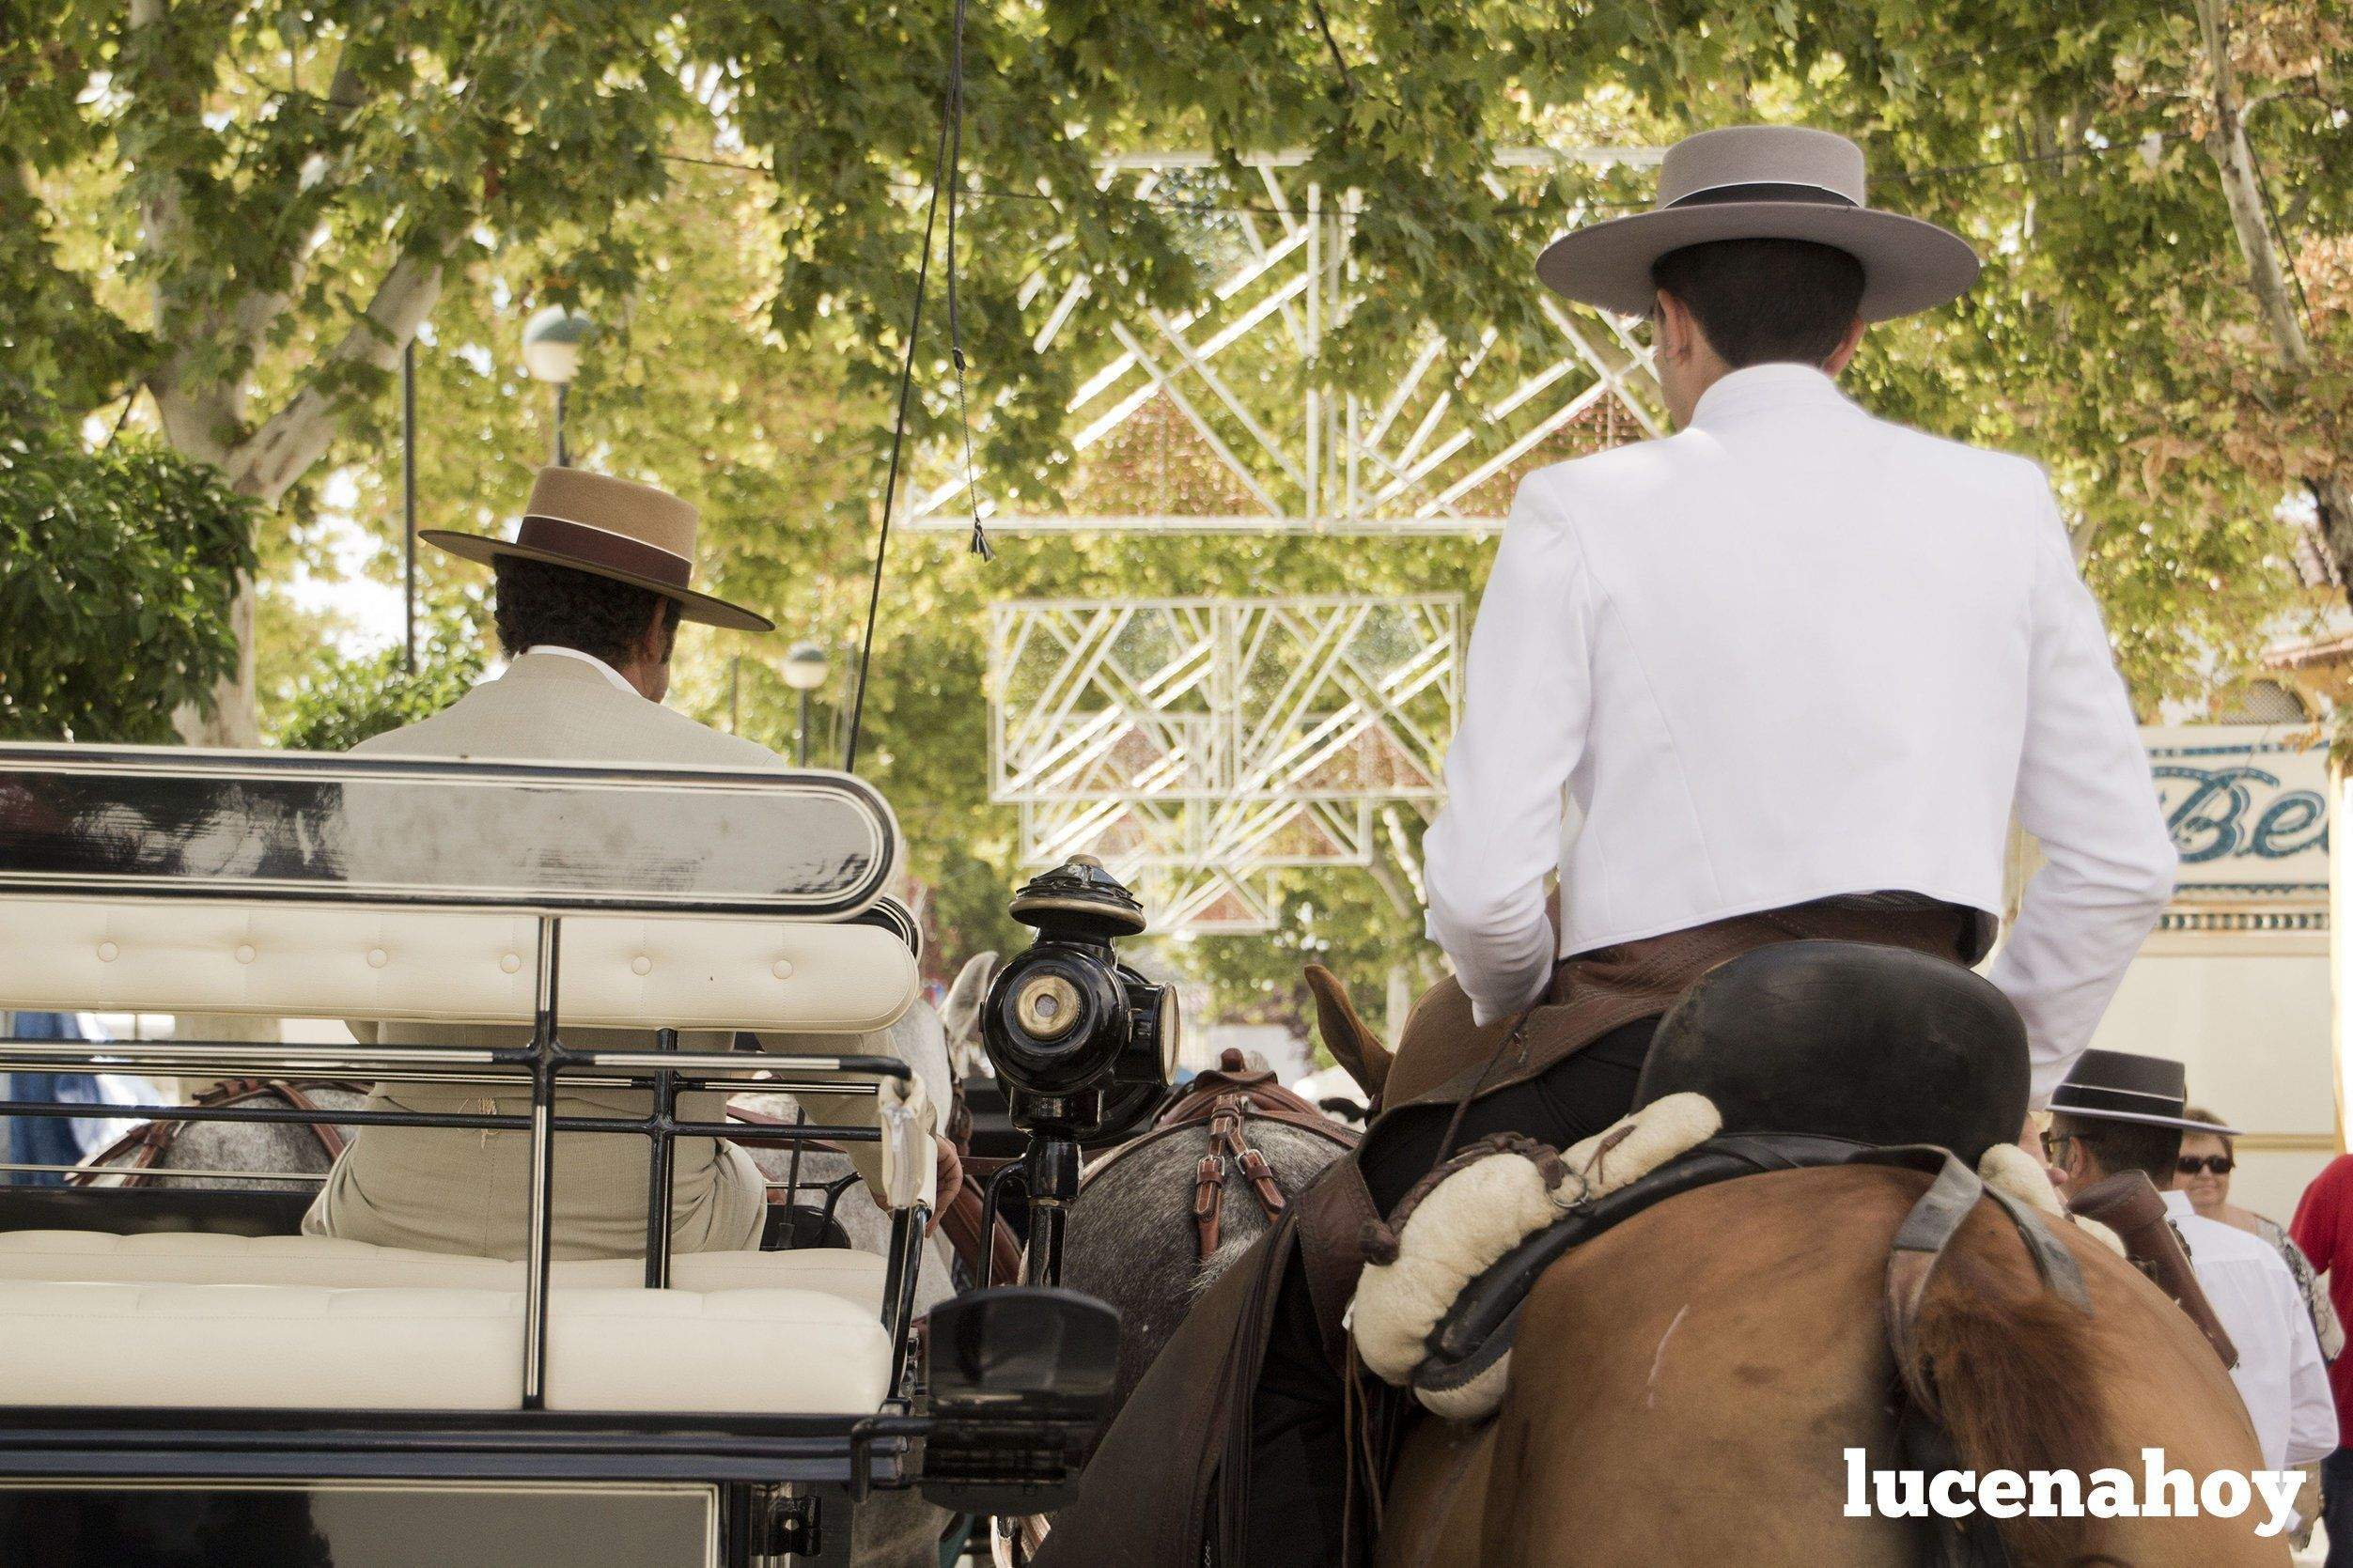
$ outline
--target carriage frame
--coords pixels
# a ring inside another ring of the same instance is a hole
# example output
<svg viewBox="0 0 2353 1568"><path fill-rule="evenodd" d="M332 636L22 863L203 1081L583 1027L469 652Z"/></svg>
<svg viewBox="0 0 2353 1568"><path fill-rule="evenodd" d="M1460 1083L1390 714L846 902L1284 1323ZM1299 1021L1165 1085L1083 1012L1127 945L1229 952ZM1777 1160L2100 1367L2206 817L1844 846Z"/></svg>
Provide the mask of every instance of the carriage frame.
<svg viewBox="0 0 2353 1568"><path fill-rule="evenodd" d="M529 1114L166 1105L91 1106L0 1098L0 1116L100 1115L119 1120L257 1121L520 1132L529 1136L520 1398L509 1410L347 1410L80 1405L0 1407L0 1497L98 1489L134 1508L141 1493L216 1489L413 1488L424 1498L486 1487L571 1498L592 1533L600 1496L620 1500L640 1489L705 1499L706 1562L847 1561L850 1505L876 1489L921 1485L934 1495L1048 1496L1073 1477L1097 1425L1085 1342L1095 1305L1018 1288L976 1292L934 1309L934 1329L959 1343L962 1364L926 1381L916 1353L912 1300L931 1207L929 1126L910 1111L911 1067L895 1056L761 1050L756 1054L681 1050L672 1023L649 1017L655 1050L578 1049L564 1044L563 950L567 916L758 917L880 924L912 948L914 923L880 897L897 837L881 797L845 774L719 774L715 770L0 745L0 899L186 900L522 914L534 922L530 1040L513 1047L0 1040L0 1069L219 1074L302 1074L528 1085ZM681 1092L754 1083L764 1089L881 1095L876 1126L762 1126L763 1141L883 1141L918 1189L893 1194L880 1311L891 1351L882 1405L853 1414L551 1409L547 1406L557 1133L644 1138L648 1145L644 1287L669 1286L676 1140L727 1137L740 1126L680 1117ZM873 829L871 847L832 865L833 883L748 891L701 865L651 889L624 886L607 867L569 862L529 888L373 883L326 852L333 815L299 826L265 798L282 784L313 800L357 779L371 787L612 790L634 813L647 805L642 792L727 785L760 811L801 797ZM66 1225L241 1230L263 1224L250 1195L165 1188L108 1192L0 1188L0 1229L32 1229L52 1211ZM984 1342L1067 1319L1078 1327L1067 1364L1030 1365L994 1388L992 1367L1028 1347ZM651 1094L647 1115L555 1115L558 1084L627 1085ZM223 832L247 848L257 832L287 876L222 877L218 866ZM153 833L123 792L179 795L203 828ZM924 1465L925 1439L952 1431L958 1459Z"/></svg>

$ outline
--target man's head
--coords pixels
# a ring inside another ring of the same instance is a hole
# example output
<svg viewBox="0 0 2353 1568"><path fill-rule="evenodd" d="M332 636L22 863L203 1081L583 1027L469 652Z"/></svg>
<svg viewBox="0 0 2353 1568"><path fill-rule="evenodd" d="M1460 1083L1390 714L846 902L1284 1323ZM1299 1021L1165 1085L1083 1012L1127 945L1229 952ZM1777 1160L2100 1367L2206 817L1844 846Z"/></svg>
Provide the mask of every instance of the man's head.
<svg viewBox="0 0 2353 1568"><path fill-rule="evenodd" d="M2179 1126L2084 1116L2063 1110L2054 1113L2045 1142L2049 1157L2067 1173L2070 1189L2131 1170L2144 1172L2160 1190L2172 1187L2184 1134Z"/></svg>
<svg viewBox="0 0 2353 1568"><path fill-rule="evenodd" d="M500 644L509 659L536 646L553 645L575 649L606 661L650 701L662 702L669 686L671 658L683 608L678 599L622 582L543 561L504 555L495 561L494 619Z"/></svg>
<svg viewBox="0 0 2353 1568"><path fill-rule="evenodd" d="M1753 365L1783 362L1812 365L1836 376L1850 360L1861 339L1865 269L1853 256L1829 245L1789 238L1727 239L1672 250L1653 262L1655 361L1660 387L1677 425L1688 424L1702 394L1725 373Z"/></svg>

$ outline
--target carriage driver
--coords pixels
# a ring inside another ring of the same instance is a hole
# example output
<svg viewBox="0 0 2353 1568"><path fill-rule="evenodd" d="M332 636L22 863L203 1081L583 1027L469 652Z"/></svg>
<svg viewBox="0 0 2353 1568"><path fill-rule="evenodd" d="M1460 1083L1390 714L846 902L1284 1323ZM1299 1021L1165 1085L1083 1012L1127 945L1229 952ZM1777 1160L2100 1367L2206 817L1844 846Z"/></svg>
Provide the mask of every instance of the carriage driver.
<svg viewBox="0 0 2353 1568"><path fill-rule="evenodd" d="M1937 439L1873 416L1838 388L1866 325L1942 305L1972 285L1979 262L1958 236L1864 204L1862 152L1845 137L1808 129L1745 126L1691 136L1665 154L1657 208L1566 235L1541 256L1537 277L1566 298L1650 321L1658 380L1678 433L1538 470L1519 485L1469 648L1463 716L1445 765L1448 801L1424 840L1429 929L1457 973L1416 1008L1382 1090L1383 1113L1359 1150L1293 1205L1293 1222L1210 1292L1121 1414L1039 1564L1086 1561L1098 1509L1168 1549L1129 1561L1190 1562L1206 1517L1221 1563L1329 1563L1369 1541L1372 1478L1349 1476L1350 1432L1340 1318L1363 1259L1356 1238L1454 1143L1511 1130L1566 1148L1628 1111L1658 1017L1706 970L1763 944L1806 937L1885 942L1974 965L1991 945L2013 815L2046 852L1989 977L2024 1015L2039 1106L2077 1057L2171 891L2176 862L2128 702L2046 476L2029 460ZM1197 1440L1212 1454L1161 1511L1138 1498L1154 1467ZM1244 1390L1200 1437L1176 1429L1200 1378ZM1558 917L1548 914L1546 881L1558 868Z"/></svg>
<svg viewBox="0 0 2353 1568"><path fill-rule="evenodd" d="M541 470L513 541L436 530L419 535L446 551L494 567L496 632L510 663L440 714L362 743L355 752L392 755L698 765L743 769L784 766L764 747L706 727L662 706L680 620L752 631L773 629L766 617L689 588L698 515L691 505L651 487L566 467ZM518 1259L525 1250L528 1134L371 1126L351 1136L304 1221L304 1231L395 1247ZM644 1250L648 1151L646 1140L604 1135L557 1136L553 1246L557 1259L639 1255ZM740 1146L683 1138L676 1141L674 1246L683 1251L757 1247L766 1212L763 1176ZM382 1084L370 1096L369 1109L524 1115L528 1092L492 1094L463 1085ZM456 1041L449 1026L353 1023L362 1042L498 1046L528 1043L523 1029L470 1028ZM569 1090L555 1098L556 1116L648 1115L649 1091ZM873 1121L877 1103L870 1094L805 1095L811 1117L837 1125ZM650 1049L651 1031L568 1031L582 1048ZM888 1038L796 1036L798 1048L889 1053ZM679 1116L707 1123L723 1119L724 1094L682 1094ZM861 1172L879 1189L879 1144L854 1143ZM725 1050L727 1035L684 1033L682 1050Z"/></svg>

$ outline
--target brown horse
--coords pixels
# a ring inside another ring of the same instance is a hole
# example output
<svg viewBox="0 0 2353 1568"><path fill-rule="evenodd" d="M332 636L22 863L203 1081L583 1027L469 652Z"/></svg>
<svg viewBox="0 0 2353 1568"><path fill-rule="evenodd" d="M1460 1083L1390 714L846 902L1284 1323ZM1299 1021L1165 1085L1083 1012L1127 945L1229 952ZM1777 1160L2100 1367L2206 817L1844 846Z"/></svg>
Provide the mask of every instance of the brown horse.
<svg viewBox="0 0 2353 1568"><path fill-rule="evenodd" d="M1931 1561L1927 1521L1847 1516L1849 1447L1867 1450L1866 1468L1902 1468L1894 1413L1901 1380L1882 1319L1891 1238L1928 1180L1912 1171L1853 1165L1747 1176L1669 1199L1574 1250L1546 1271L1523 1307L1505 1401L1492 1421L1469 1428L1425 1417L1407 1437L1384 1500L1378 1558L1383 1565L1677 1564L1894 1567ZM2125 1469L2140 1486L2143 1448L2162 1448L2167 1467L2190 1473L2260 1468L2258 1444L2226 1371L2186 1315L2127 1264L2071 1226L2053 1224L2080 1263L2093 1309L2087 1315L2044 1289L2009 1219L1981 1203L1940 1259L1921 1307L1912 1349L1928 1363L1960 1464L1974 1471L2044 1469ZM2269 1510L2258 1498L2239 1518L2012 1520L1997 1526L2015 1564L2225 1567L2289 1562L2285 1538L2254 1536Z"/></svg>

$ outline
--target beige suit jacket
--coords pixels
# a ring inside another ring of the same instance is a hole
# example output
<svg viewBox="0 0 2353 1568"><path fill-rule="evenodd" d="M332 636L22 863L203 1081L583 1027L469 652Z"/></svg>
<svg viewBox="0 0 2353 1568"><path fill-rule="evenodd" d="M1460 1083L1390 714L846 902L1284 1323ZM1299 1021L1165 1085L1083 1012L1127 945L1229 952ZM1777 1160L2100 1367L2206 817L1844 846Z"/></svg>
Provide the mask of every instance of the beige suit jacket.
<svg viewBox="0 0 2353 1568"><path fill-rule="evenodd" d="M753 742L715 731L616 685L595 664L558 653L530 652L433 718L365 741L354 752L368 754L684 765L749 768L781 768L780 758ZM381 1127L361 1129L351 1138L304 1221L304 1231L389 1246L509 1258L524 1251L529 1179L527 1133ZM555 1137L554 1255L560 1259L643 1255L649 1145L635 1135L572 1133ZM672 1244L680 1251L756 1247L766 1208L762 1178L747 1154L734 1146L696 1138L677 1143ZM382 1084L370 1096L372 1109L523 1115L530 1110L528 1093L474 1085ZM389 1044L519 1045L529 1041L525 1029L352 1022L355 1036ZM649 1114L647 1092L588 1090L558 1094L556 1115ZM803 1095L809 1116L827 1125L873 1125L876 1106L870 1095ZM562 1030L567 1042L583 1048L647 1049L658 1019L645 1031ZM767 1044L806 1050L888 1051L887 1036L802 1035ZM724 1114L724 1094L681 1095L678 1113L694 1121L717 1121ZM682 1050L725 1050L731 1038L719 1032L688 1032L678 1038ZM871 1182L877 1173L874 1144L859 1144L859 1167Z"/></svg>

